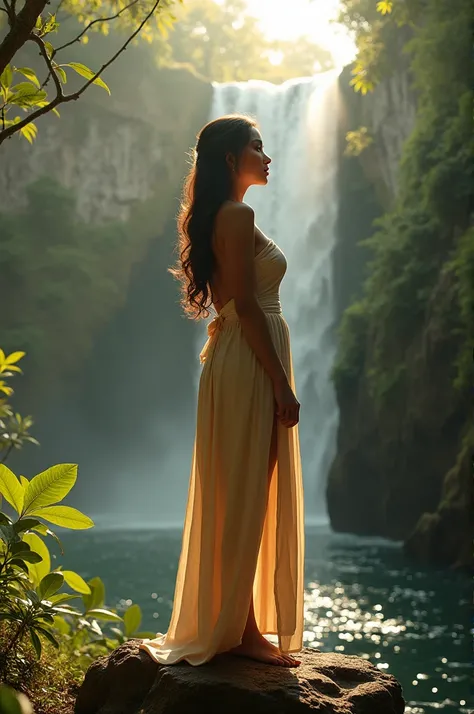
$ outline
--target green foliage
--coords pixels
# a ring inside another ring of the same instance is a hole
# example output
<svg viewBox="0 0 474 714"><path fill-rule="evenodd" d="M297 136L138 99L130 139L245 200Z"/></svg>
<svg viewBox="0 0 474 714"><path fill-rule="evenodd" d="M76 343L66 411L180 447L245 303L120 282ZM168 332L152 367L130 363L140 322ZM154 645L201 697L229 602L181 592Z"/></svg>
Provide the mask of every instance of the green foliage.
<svg viewBox="0 0 474 714"><path fill-rule="evenodd" d="M7 399L0 397L0 455L2 456L0 463L4 463L13 449L21 449L25 442L29 442L38 445L39 442L28 432L33 424L33 420L31 416L22 417L18 412L14 412ZM17 374L21 374L23 370L16 364L25 356L25 352L17 351L7 356L4 351L0 348L0 394L4 394L8 397L13 396L13 389L7 384L6 380Z"/></svg>
<svg viewBox="0 0 474 714"><path fill-rule="evenodd" d="M373 90L376 83L382 78L384 67L384 51L385 47L384 38L388 25L392 22L391 13L383 13L379 3L375 4L369 0L343 0L340 6L339 21L344 24L354 33L357 50L357 55L352 72L353 78L350 83L354 90L364 95Z"/></svg>
<svg viewBox="0 0 474 714"><path fill-rule="evenodd" d="M473 172L474 142L472 134L472 109L470 3L466 0L430 0L407 48L412 58L412 69L419 92L419 102L415 128L405 146L400 168L399 190L394 210L377 221L377 232L362 244L372 250L363 299L349 308L342 322L340 344L334 374L335 383L341 388L346 387L362 376L366 379L369 392L379 407L387 404L388 395L401 385L406 374L407 350L433 317L434 311L442 317L441 337L459 345L456 385L466 387L472 379L474 264L473 232L469 227L473 202ZM439 288L445 280L453 284L452 294Z"/></svg>
<svg viewBox="0 0 474 714"><path fill-rule="evenodd" d="M393 2L390 0L379 0L381 1L377 2L376 8L378 12L379 12L383 15L389 14L392 12L393 8Z"/></svg>
<svg viewBox="0 0 474 714"><path fill-rule="evenodd" d="M21 693L8 686L0 684L0 710L1 714L33 714L33 710L31 706L31 702Z"/></svg>
<svg viewBox="0 0 474 714"><path fill-rule="evenodd" d="M356 130L347 132L346 135L346 139L345 156L358 156L369 146L373 143L373 137L371 136L367 127L363 126Z"/></svg>
<svg viewBox="0 0 474 714"><path fill-rule="evenodd" d="M423 10L424 0L410 0L406 3L399 0L382 0L378 2L371 0L343 0L340 4L339 22L343 23L354 35L357 48L357 56L352 71L351 86L363 95L372 92L381 79L393 70L393 65L390 61L391 49L397 41L397 30L402 26L407 25L414 26L423 16Z"/></svg>
<svg viewBox="0 0 474 714"><path fill-rule="evenodd" d="M0 493L15 511L16 519L10 518L6 513L0 512L0 623L10 623L9 639L4 640L5 633L0 629L0 673L5 680L13 670L17 670L23 659L25 642L28 638L38 659L42 656L44 642L79 658L85 667L99 653L111 650L130 637L151 637L154 633L137 631L141 622L141 612L138 604L131 605L121 617L113 608L104 606L105 590L102 580L96 577L86 582L79 574L59 567L50 572L51 556L43 537L51 536L58 542L63 554L61 541L46 523L53 523L66 528L85 529L93 527L94 523L88 516L73 508L57 505L69 493L77 478L77 466L73 464L58 464L37 475L30 481L24 477L20 479L4 465L0 465ZM80 600L81 607L74 607L69 603L73 600ZM66 584L74 593L60 591Z"/></svg>
<svg viewBox="0 0 474 714"><path fill-rule="evenodd" d="M459 338L459 350L456 362L456 374L455 387L460 390L469 390L474 383L474 228L470 228L459 241L458 247L453 260L449 267L454 272L457 286L457 303L459 307L459 327L457 331Z"/></svg>
<svg viewBox="0 0 474 714"><path fill-rule="evenodd" d="M72 693L83 673L96 657L111 651L128 639L154 637L154 632L139 631L142 617L140 606L132 604L121 614L105 604L105 585L99 577L92 578L87 582L76 572L58 567L51 571L51 555L45 540L48 536L57 542L63 556L64 551L61 541L48 524L52 523L68 529L88 529L94 526L93 521L77 509L59 504L70 492L77 480L77 464L57 464L29 479L24 476L17 477L5 464L0 464L0 506L2 496L15 513L14 518L0 510L0 682L0 711L4 714L17 714L21 711L32 711L29 699L11 687L19 688L31 696L31 702L45 712L69 711L74 698ZM4 380L22 371L16 364L25 354L17 351L8 356L0 349L0 388L9 398L13 392ZM45 701L42 692L46 692L47 706ZM62 590L66 585L71 591ZM79 601L76 607L71 601Z"/></svg>
<svg viewBox="0 0 474 714"><path fill-rule="evenodd" d="M160 66L185 65L207 80L220 82L258 79L278 83L294 77L312 75L314 71L328 69L334 65L330 52L316 45L308 36L302 36L295 41L269 40L260 28L257 20L249 15L244 0L225 0L221 4L211 0L195 0L177 8L176 14L177 20L170 33L165 47L159 47L158 61Z"/></svg>
<svg viewBox="0 0 474 714"><path fill-rule="evenodd" d="M158 36L166 35L175 18L171 12L172 5L183 0L140 0L124 5L119 2L104 3L100 0L85 3L78 0L66 0L60 9L66 13L67 19L76 18L84 27L75 37L55 47L50 40L60 29L57 13L41 13L45 6L37 5L37 14L21 19L15 3L8 4L4 11L8 18L8 28L5 40L0 47L0 144L15 133L33 143L38 131L35 120L46 113L53 112L59 117L58 105L77 100L91 84L98 85L110 94L110 89L100 76L141 32L142 39L150 42ZM93 70L81 62L60 62L58 58L60 53L75 43L88 44L89 33L98 32L108 35L111 21L117 33L125 33L129 35L119 50L97 70ZM43 62L44 77L40 80L33 68L14 65L13 61L19 50L28 41L32 41L38 46ZM67 79L66 67L88 80L76 91L66 94L64 89ZM27 116L12 115L19 110ZM48 86L54 89L48 93ZM28 81L16 81L23 78Z"/></svg>
<svg viewBox="0 0 474 714"><path fill-rule="evenodd" d="M355 384L363 372L367 347L368 327L368 308L363 300L352 304L343 315L339 329L339 351L332 372L332 378L339 391L349 388Z"/></svg>

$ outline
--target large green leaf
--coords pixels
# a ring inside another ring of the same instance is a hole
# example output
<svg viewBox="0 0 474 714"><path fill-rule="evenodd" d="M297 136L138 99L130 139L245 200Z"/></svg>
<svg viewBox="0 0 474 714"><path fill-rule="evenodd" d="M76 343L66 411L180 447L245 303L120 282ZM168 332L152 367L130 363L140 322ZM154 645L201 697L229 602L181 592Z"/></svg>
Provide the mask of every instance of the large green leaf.
<svg viewBox="0 0 474 714"><path fill-rule="evenodd" d="M53 46L49 41L45 40L44 39L45 48L49 58L51 58L54 52L55 51Z"/></svg>
<svg viewBox="0 0 474 714"><path fill-rule="evenodd" d="M77 464L58 464L37 475L30 481L26 491L24 502L25 513L31 514L39 508L49 506L62 500L69 492L76 482L77 476Z"/></svg>
<svg viewBox="0 0 474 714"><path fill-rule="evenodd" d="M35 625L35 630L42 635L57 649L59 649L59 644L58 642L51 632L45 628L37 625Z"/></svg>
<svg viewBox="0 0 474 714"><path fill-rule="evenodd" d="M74 62L63 64L60 66L68 66L72 68L79 74L89 80L96 74L93 71L82 63ZM100 86L108 92L109 96L111 93L109 88L103 80L98 76L92 83Z"/></svg>
<svg viewBox="0 0 474 714"><path fill-rule="evenodd" d="M21 540L19 540L11 545L10 550L11 554L13 555L17 555L21 553L22 551L25 552L25 551L30 552L31 550L29 544Z"/></svg>
<svg viewBox="0 0 474 714"><path fill-rule="evenodd" d="M105 586L103 582L100 577L96 576L89 580L88 583L92 591L92 594L84 595L82 597L86 610L99 607L103 605L105 600Z"/></svg>
<svg viewBox="0 0 474 714"><path fill-rule="evenodd" d="M16 533L11 525L0 525L0 538L7 543L20 541L20 537Z"/></svg>
<svg viewBox="0 0 474 714"><path fill-rule="evenodd" d="M82 594L91 594L91 589L85 581L80 575L73 571L68 570L66 571L61 571L67 584L74 590Z"/></svg>
<svg viewBox="0 0 474 714"><path fill-rule="evenodd" d="M57 73L61 80L63 84L67 83L67 75L64 69L58 65L57 64L53 64L55 72Z"/></svg>
<svg viewBox="0 0 474 714"><path fill-rule="evenodd" d="M0 76L0 82L5 88L9 88L11 84L13 76L13 72L12 68L10 64L7 64L3 72Z"/></svg>
<svg viewBox="0 0 474 714"><path fill-rule="evenodd" d="M29 483L29 481L25 476L21 475L20 474L19 478L22 485L25 489L28 487Z"/></svg>
<svg viewBox="0 0 474 714"><path fill-rule="evenodd" d="M38 92L38 89L30 82L20 82L11 88L14 93L13 99L24 97L35 97L39 95L45 94L45 92Z"/></svg>
<svg viewBox="0 0 474 714"><path fill-rule="evenodd" d="M71 626L61 615L56 615L54 618L54 628L61 634L69 634L71 630Z"/></svg>
<svg viewBox="0 0 474 714"><path fill-rule="evenodd" d="M39 564L43 560L40 554L33 551L24 550L17 554L15 554L15 561L19 560L19 559L27 563L32 564Z"/></svg>
<svg viewBox="0 0 474 714"><path fill-rule="evenodd" d="M76 509L68 506L51 506L49 507L43 507L29 512L29 515L35 515L40 516L46 520L64 528L75 529L87 529L94 526L94 522L88 517Z"/></svg>
<svg viewBox="0 0 474 714"><path fill-rule="evenodd" d="M15 72L16 71L22 74L35 84L38 89L40 88L40 83L35 73L31 68L26 67L23 67L19 68L15 68Z"/></svg>
<svg viewBox="0 0 474 714"><path fill-rule="evenodd" d="M115 621L122 622L123 618L111 611L103 608L97 608L87 612L87 617L94 617L98 619L109 621Z"/></svg>
<svg viewBox="0 0 474 714"><path fill-rule="evenodd" d="M39 90L32 84L25 82L15 86L14 89L20 88L9 97L9 103L14 104L20 107L26 108L34 106L45 100L47 97L47 93L43 90Z"/></svg>
<svg viewBox="0 0 474 714"><path fill-rule="evenodd" d="M4 464L0 464L0 493L15 510L20 514L23 507L23 503L25 495L25 489L12 471Z"/></svg>
<svg viewBox="0 0 474 714"><path fill-rule="evenodd" d="M123 620L125 625L125 633L128 638L137 630L140 625L142 617L141 609L138 604L132 604L125 612L123 616Z"/></svg>
<svg viewBox="0 0 474 714"><path fill-rule="evenodd" d="M24 571L27 575L31 574L27 565L23 560L14 558L10 562L10 564L18 567Z"/></svg>
<svg viewBox="0 0 474 714"><path fill-rule="evenodd" d="M82 616L82 613L77 610L71 606L65 605L64 606L60 604L60 605L56 606L55 604L54 608L54 612L56 613L60 612L70 616Z"/></svg>
<svg viewBox="0 0 474 714"><path fill-rule="evenodd" d="M60 572L51 572L46 575L41 581L38 587L38 593L41 599L47 600L59 590L62 586L64 582L64 575Z"/></svg>
<svg viewBox="0 0 474 714"><path fill-rule="evenodd" d="M29 630L31 640L35 649L38 659L42 658L41 657L42 647L41 642L38 636L35 631L31 628Z"/></svg>
<svg viewBox="0 0 474 714"><path fill-rule="evenodd" d="M29 544L34 552L39 553L43 558L42 562L35 564L29 564L28 567L29 574L35 586L35 588L50 571L51 567L51 560L49 551L43 540L39 536L34 533L28 533L23 536L23 540Z"/></svg>
<svg viewBox="0 0 474 714"><path fill-rule="evenodd" d="M47 599L54 605L58 605L62 603L70 601L70 600L79 599L81 595L76 595L65 593L59 593L59 594L51 596Z"/></svg>
<svg viewBox="0 0 474 714"><path fill-rule="evenodd" d="M37 519L29 518L22 518L17 521L13 524L13 528L16 533L20 533L25 531L30 530L39 525L41 523Z"/></svg>
<svg viewBox="0 0 474 714"><path fill-rule="evenodd" d="M17 695L14 689L0 683L0 712L3 714L21 714L24 710L20 703Z"/></svg>

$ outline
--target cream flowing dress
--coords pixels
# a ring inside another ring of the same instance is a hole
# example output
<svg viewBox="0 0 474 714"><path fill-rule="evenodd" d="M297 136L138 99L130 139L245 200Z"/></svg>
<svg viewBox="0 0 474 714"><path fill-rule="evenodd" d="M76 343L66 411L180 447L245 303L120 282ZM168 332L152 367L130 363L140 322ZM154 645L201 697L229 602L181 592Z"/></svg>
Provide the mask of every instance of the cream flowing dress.
<svg viewBox="0 0 474 714"><path fill-rule="evenodd" d="M202 370L199 384L196 429L181 552L178 568L171 621L166 634L158 633L154 639L143 639L139 646L160 664L172 664L183 660L197 666L241 643L253 591L256 622L261 633L277 635L281 652L296 652L302 649L304 581L304 530L303 491L298 426L289 429L277 422L277 459L268 491L268 465L274 414L274 398L271 380L243 335L234 303L231 299L208 325L208 339L201 353ZM294 391L295 387L288 326L282 314L278 289L288 266L285 255L275 242L270 240L255 258L258 300L265 312L273 341Z"/></svg>

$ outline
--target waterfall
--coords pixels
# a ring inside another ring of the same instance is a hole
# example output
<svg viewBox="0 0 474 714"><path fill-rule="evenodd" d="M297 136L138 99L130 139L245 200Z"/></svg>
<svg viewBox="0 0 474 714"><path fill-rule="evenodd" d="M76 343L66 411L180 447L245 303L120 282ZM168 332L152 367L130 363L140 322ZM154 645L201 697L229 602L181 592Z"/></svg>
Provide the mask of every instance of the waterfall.
<svg viewBox="0 0 474 714"><path fill-rule="evenodd" d="M328 72L314 77L291 80L279 86L261 81L215 84L210 120L232 112L244 112L257 118L266 150L272 160L269 182L266 187L251 187L244 200L254 208L258 227L281 247L288 260L288 269L281 286L282 309L290 329L297 393L301 406L299 427L305 491L306 521L326 519L325 488L327 474L335 452L338 411L330 374L335 354L335 307L332 254L336 241L338 88L337 72ZM204 336L200 335L199 344L201 348Z"/></svg>

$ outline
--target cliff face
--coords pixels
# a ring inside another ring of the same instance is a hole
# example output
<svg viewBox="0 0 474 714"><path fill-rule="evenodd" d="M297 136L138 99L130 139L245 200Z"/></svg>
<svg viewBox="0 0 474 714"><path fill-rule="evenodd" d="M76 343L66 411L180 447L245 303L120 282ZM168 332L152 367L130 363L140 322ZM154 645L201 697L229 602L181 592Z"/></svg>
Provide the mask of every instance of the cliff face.
<svg viewBox="0 0 474 714"><path fill-rule="evenodd" d="M394 55L393 61L394 69L376 86L374 92L363 95L355 92L349 84L351 77L351 65L345 68L340 77L340 84L345 103L344 131L352 130L361 126L367 127L372 141L357 159L366 178L373 187L382 208L387 211L394 203L399 187L399 170L404 144L414 129L417 109L417 94L413 86L413 77L410 70L409 57L403 50L412 35L408 28L401 28L397 34L392 51Z"/></svg>
<svg viewBox="0 0 474 714"><path fill-rule="evenodd" d="M407 56L402 53L403 44L411 36L403 30L400 35L396 70L376 87L373 93L363 96L350 86L351 66L345 67L339 78L339 87L342 99L342 113L340 125L338 187L339 193L338 242L334 255L335 290L338 317L361 291L369 254L359 243L374 232L373 221L394 205L397 194L400 162L404 144L413 130L416 115L417 101ZM369 131L372 143L357 157L345 156L346 133L365 126Z"/></svg>
<svg viewBox="0 0 474 714"><path fill-rule="evenodd" d="M467 3L457 0L459 18L452 23L453 8L442 18L443 3L429 13L419 43L417 65L420 71L426 39L436 45L439 27L457 36L458 54L451 58L436 55L441 67L430 66L431 75L415 94L406 52L392 59L396 70L368 97L355 97L349 85L349 68L340 76L346 111L344 130L367 126L374 142L356 158L341 158L339 244L336 254L336 274L341 312L352 301L342 320L339 351L334 373L340 416L337 453L330 471L327 487L328 510L334 530L405 540L407 553L421 561L461 566L469 562L471 505L469 477L473 441L466 374L471 374L469 344L472 340L474 311L472 292L474 284L473 234L469 230L473 205L470 185L469 84L464 67L468 66L469 43L463 29L463 12L468 12ZM371 219L381 215L370 249L357 246L358 241L374 235ZM442 83L443 64L449 67L445 88ZM451 70L458 83L455 87L449 77ZM407 38L402 36L399 47L402 51Z"/></svg>
<svg viewBox="0 0 474 714"><path fill-rule="evenodd" d="M0 319L2 347L7 350L26 350L25 377L15 386L19 400L25 392L29 410L37 410L47 388L48 394L61 389L67 380L73 380L93 348L95 338L126 301L132 273L150 251L152 243L157 242L155 271L162 291L155 297L163 312L176 310L176 287L165 269L174 259L175 229L174 225L189 148L194 145L196 134L209 115L213 87L182 69L157 70L144 48L135 48L128 53L127 62L112 65L106 79L112 94L91 86L77 103L61 107L61 119L50 114L38 123L39 133L33 145L15 137L2 146L0 181L0 205L2 286L8 304Z"/></svg>
<svg viewBox="0 0 474 714"><path fill-rule="evenodd" d="M373 141L358 157L341 156L339 179L340 189L339 236L336 254L336 283L340 312L360 293L367 274L368 253L358 244L373 233L373 221L393 204L397 193L398 173L403 144L412 132L416 108L416 97L410 88L411 80L407 67L402 67L378 85L374 92L364 97L355 93L349 83L351 75L349 66L341 73L340 84L345 108L341 139L341 154L344 147L346 131L365 125ZM340 417L337 454L330 473L327 490L328 510L334 530L370 535L383 535L401 539L415 524L420 513L419 494L406 504L406 490L401 483L395 488L402 465L401 460L407 460L408 444L401 451L400 442L404 416L403 399L399 419L391 412L381 421L375 407L363 375L350 390L337 389ZM428 488L426 505L431 508L437 505L439 497L439 483L436 492ZM420 474L421 485L426 479L426 474ZM423 485L416 491L423 492Z"/></svg>
<svg viewBox="0 0 474 714"><path fill-rule="evenodd" d="M458 339L450 334L450 316L456 298L452 274L441 273L430 300L430 306L422 331L407 344L402 344L404 374L391 398L379 407L373 397L369 378L363 373L351 388L338 388L340 415L337 455L331 469L327 492L328 508L334 530L369 535L379 535L402 540L409 537L420 518L424 519L422 528L425 532L428 524L424 514L436 512L441 504L445 478L458 479L461 492L468 495L466 454L455 473L450 473L462 449L462 440L469 413L467 394L453 388L454 366L458 349ZM377 347L368 338L366 364L369 371L371 354ZM436 559L447 560L445 551L433 549L432 554ZM410 547L410 552L421 554L422 546ZM424 559L429 560L430 556L425 552ZM460 540L459 535L450 540Z"/></svg>
<svg viewBox="0 0 474 714"><path fill-rule="evenodd" d="M110 220L128 221L133 206L151 199L156 207L156 229L174 214L170 202L179 194L180 184L185 168L185 151L194 144L196 133L206 120L210 109L212 86L198 79L185 70L157 70L139 54L134 63L112 65L106 79L112 91L111 97L98 87L90 87L74 105L67 104L61 107L61 118L49 115L38 122L38 139L31 145L17 137L2 146L2 171L0 175L0 211L10 211L26 206L25 187L34 180L45 176L55 179L60 185L73 191L77 202L77 214L83 221L95 223Z"/></svg>

